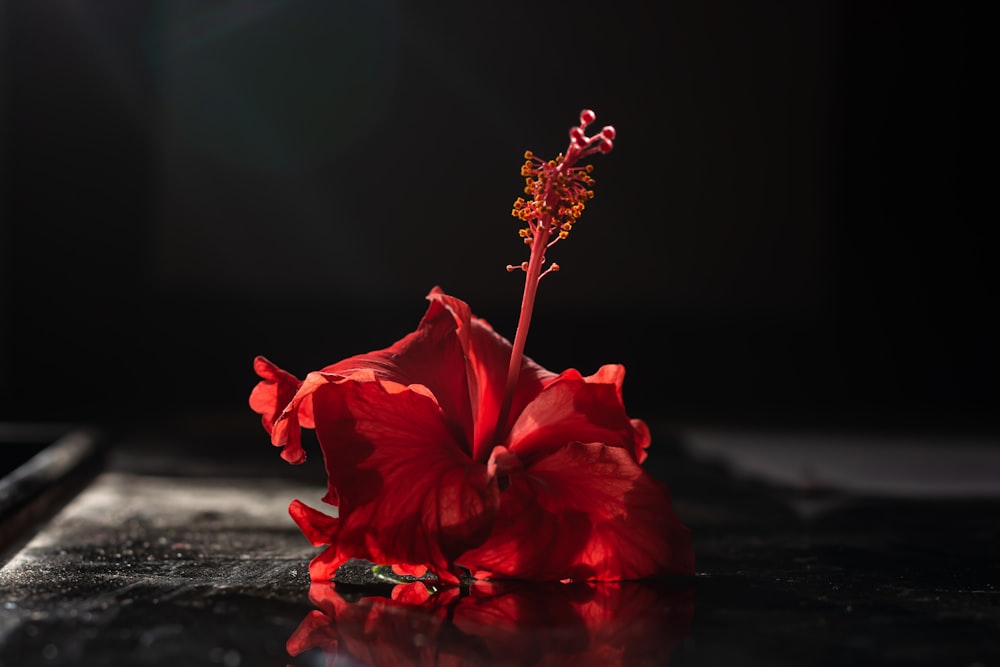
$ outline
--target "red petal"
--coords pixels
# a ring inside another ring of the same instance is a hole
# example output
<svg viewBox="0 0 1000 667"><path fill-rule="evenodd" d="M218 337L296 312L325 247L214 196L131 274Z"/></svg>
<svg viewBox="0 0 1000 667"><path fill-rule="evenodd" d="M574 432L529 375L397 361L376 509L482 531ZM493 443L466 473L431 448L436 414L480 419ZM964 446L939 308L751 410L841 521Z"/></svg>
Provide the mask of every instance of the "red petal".
<svg viewBox="0 0 1000 667"><path fill-rule="evenodd" d="M334 543L339 527L339 520L312 508L297 500L293 500L289 507L289 514L293 519L313 546L320 546Z"/></svg>
<svg viewBox="0 0 1000 667"><path fill-rule="evenodd" d="M473 418L464 352L458 332L458 324L448 308L433 299L417 329L388 348L352 357L323 368L321 372L346 377L360 372L371 372L375 378L406 386L417 384L426 386L435 397L445 416L463 435L460 445L471 453Z"/></svg>
<svg viewBox="0 0 1000 667"><path fill-rule="evenodd" d="M495 442L496 423L505 387L511 345L484 321L473 316L467 304L434 288L428 296L431 303L417 329L388 348L349 358L326 367L301 382L261 357L254 364L264 381L260 383L251 396L251 405L260 413L274 445L284 447L282 456L294 464L306 460L300 441L300 429L316 426L311 396L319 386L362 373L370 373L372 377L406 386L419 384L427 387L440 405L446 417L463 435L458 442L475 460L485 463ZM557 376L525 357L513 398L509 419L503 430L507 432L524 406L536 397L543 387Z"/></svg>
<svg viewBox="0 0 1000 667"><path fill-rule="evenodd" d="M330 484L338 490L340 525L336 546L338 557L346 555L382 564L426 565L445 579L455 556L486 538L499 502L496 482L488 478L486 467L472 461L433 397L422 391L385 382L346 380L320 387L313 396L317 433L324 452Z"/></svg>
<svg viewBox="0 0 1000 667"><path fill-rule="evenodd" d="M328 583L333 580L339 568L353 557L350 552L345 552L339 548L339 545L335 544L324 550L311 561L309 567L310 578L312 582L324 583Z"/></svg>
<svg viewBox="0 0 1000 667"><path fill-rule="evenodd" d="M585 378L587 383L605 383L615 385L616 395L624 410L622 389L625 373L624 366L616 364L609 364L603 366L595 373ZM642 464L647 457L646 450L652 441L647 425L639 419L631 419L633 448L637 461Z"/></svg>
<svg viewBox="0 0 1000 667"><path fill-rule="evenodd" d="M467 360L474 424L472 456L476 461L485 462L489 457L494 444L499 411L502 402L512 347L509 341L495 332L488 322L472 315L469 307L466 303L435 288L427 298L445 305L454 317L457 326L458 336ZM526 405L537 396L546 382L557 376L524 356L517 386L515 389L506 431Z"/></svg>
<svg viewBox="0 0 1000 667"><path fill-rule="evenodd" d="M417 565L393 564L392 569L394 574L404 576L422 577L427 573L428 569L426 565Z"/></svg>
<svg viewBox="0 0 1000 667"><path fill-rule="evenodd" d="M319 387L341 380L340 376L315 372L308 374L275 421L271 433L272 445L283 447L282 458L292 463L301 463L306 459L301 444L301 426L312 427L312 395ZM336 505L335 492L331 492L325 500Z"/></svg>
<svg viewBox="0 0 1000 667"><path fill-rule="evenodd" d="M585 378L574 370L567 370L545 386L541 393L524 408L511 430L506 446L528 465L533 458L544 455L570 442L597 442L612 446L626 448L639 463L645 458L645 449L649 443L649 431L641 421L628 419L621 398L621 386L624 370L620 365L605 366L595 375Z"/></svg>
<svg viewBox="0 0 1000 667"><path fill-rule="evenodd" d="M338 548L338 537L341 525L339 518L331 517L302 503L298 500L293 500L289 507L289 513L300 529L313 546L333 545L316 556L310 563L310 577L313 582L328 582L334 578L338 569L352 557L349 552L345 553Z"/></svg>
<svg viewBox="0 0 1000 667"><path fill-rule="evenodd" d="M257 413L262 415L262 425L269 434L273 434L275 421L296 393L301 383L295 376L281 369L264 357L259 356L254 359L254 369L257 375L263 379L252 390L249 400L250 407ZM300 446L294 446L283 451L281 456L292 463L302 463L306 458Z"/></svg>
<svg viewBox="0 0 1000 667"><path fill-rule="evenodd" d="M674 574L693 574L693 555L688 531L674 514L667 487L646 474L625 449L598 444L571 443L537 460L523 473L511 474L511 485L501 495L501 504L493 532L485 543L456 559L477 576L556 581L564 579L613 581L637 579Z"/></svg>

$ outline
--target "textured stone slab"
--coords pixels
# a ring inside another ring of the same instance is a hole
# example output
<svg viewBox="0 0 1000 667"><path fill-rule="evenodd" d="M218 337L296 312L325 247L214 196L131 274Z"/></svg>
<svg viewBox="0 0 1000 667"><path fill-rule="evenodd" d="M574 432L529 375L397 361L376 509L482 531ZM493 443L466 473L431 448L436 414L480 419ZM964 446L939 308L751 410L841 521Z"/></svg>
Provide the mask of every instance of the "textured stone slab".
<svg viewBox="0 0 1000 667"><path fill-rule="evenodd" d="M472 595L457 603L400 609L385 597L391 586L314 588L312 602L306 567L316 550L305 541L285 510L293 497L317 506L324 491L320 457L299 468L284 465L260 434L219 439L201 429L202 440L157 435L128 438L112 454L109 467L0 569L0 667L46 665L222 665L226 667L413 664L461 664L476 667L529 664L618 665L670 665L917 665L1000 665L1000 584L996 562L1000 547L1000 502L989 498L968 499L867 497L836 490L777 485L732 474L726 466L689 457L662 437L647 466L671 485L678 513L693 531L698 575L682 595L654 596L643 586L605 587L598 597L620 606L584 605L586 633L564 612L579 601L531 588L493 600ZM529 619L523 629L509 625L512 618ZM295 656L285 649L295 637Z"/></svg>
<svg viewBox="0 0 1000 667"><path fill-rule="evenodd" d="M315 498L323 490L280 480L155 477L106 472L93 483L0 570L3 610L0 616L0 664L133 665L198 664L282 664L285 640L309 608L307 565L315 550L307 543L285 512L291 497Z"/></svg>

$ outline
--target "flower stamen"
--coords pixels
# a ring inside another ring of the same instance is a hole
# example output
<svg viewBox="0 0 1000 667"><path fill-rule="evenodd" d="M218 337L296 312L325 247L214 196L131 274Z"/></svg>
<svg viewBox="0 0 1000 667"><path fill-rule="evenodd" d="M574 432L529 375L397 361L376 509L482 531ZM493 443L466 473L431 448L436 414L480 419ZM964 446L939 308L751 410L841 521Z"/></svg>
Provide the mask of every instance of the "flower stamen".
<svg viewBox="0 0 1000 667"><path fill-rule="evenodd" d="M545 263L544 253L556 243L567 238L585 208L585 202L593 197L593 165L576 166L581 159L596 153L607 154L612 148L616 132L612 126L605 126L599 133L588 137L585 130L597 117L593 111L586 109L580 113L580 123L569 130L569 145L565 153L547 161L537 157L530 151L526 151L520 173L525 179L524 193L531 198L519 197L513 202L512 215L527 225L519 230L519 235L530 248L529 260L519 265L507 265L507 272L513 272L519 268L526 273L520 314L512 350L503 400L500 410L495 436L498 442L503 438L514 390L517 384L538 283L543 276L560 269L554 262L542 271Z"/></svg>

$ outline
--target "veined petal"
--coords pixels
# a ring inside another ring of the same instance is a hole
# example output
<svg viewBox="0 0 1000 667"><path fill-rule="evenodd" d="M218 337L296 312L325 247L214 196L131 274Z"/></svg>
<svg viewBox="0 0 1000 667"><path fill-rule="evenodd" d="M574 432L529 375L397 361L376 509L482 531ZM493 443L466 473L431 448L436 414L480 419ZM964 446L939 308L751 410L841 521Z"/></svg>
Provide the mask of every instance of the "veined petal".
<svg viewBox="0 0 1000 667"><path fill-rule="evenodd" d="M375 374L371 369L356 370L349 376L323 372L313 372L308 374L284 410L275 421L271 433L273 446L283 447L282 457L293 463L301 463L306 459L301 444L301 429L307 419L310 421L307 427L314 428L314 417L312 399L313 395L319 388L327 385L350 381L359 382L377 382ZM338 493L331 477L328 476L328 491L323 499L327 504L339 505ZM409 389L423 394L436 401L429 389L422 385L411 385ZM395 387L397 392L405 386L386 380L383 385ZM330 461L326 461L328 473ZM293 455L298 456L295 460L289 457Z"/></svg>
<svg viewBox="0 0 1000 667"><path fill-rule="evenodd" d="M488 477L485 465L473 462L460 443L462 436L444 416L440 407L423 387L405 387L391 382L346 380L319 387L313 395L317 435L324 453L330 484L339 493L339 532L336 545L338 553L380 564L427 565L439 576L447 579L455 556L482 541L489 532L499 501L497 483Z"/></svg>
<svg viewBox="0 0 1000 667"><path fill-rule="evenodd" d="M645 459L650 438L648 430L643 422L628 417L621 399L621 384L625 369L618 365L606 365L596 374L585 378L574 370L567 370L551 381L521 412L511 430L506 442L508 448L529 465L535 457L542 456L570 442L599 442L607 445L625 448L638 463Z"/></svg>
<svg viewBox="0 0 1000 667"><path fill-rule="evenodd" d="M340 549L339 533L342 524L339 518L329 516L297 500L293 500L289 507L289 514L312 545L317 546L331 545L319 554L310 562L309 570L311 582L328 582L333 578L340 566L352 558L351 553Z"/></svg>
<svg viewBox="0 0 1000 667"><path fill-rule="evenodd" d="M512 346L508 340L496 333L486 320L473 316L467 302L448 295L435 286L427 298L432 301L443 304L453 316L457 326L457 332L466 360L474 425L472 443L472 458L483 463L488 459L494 443L500 407L503 399ZM556 374L547 370L527 357L523 357L519 378L513 397L509 418L504 430L508 429L526 405L538 395L545 383L555 378Z"/></svg>
<svg viewBox="0 0 1000 667"><path fill-rule="evenodd" d="M432 300L417 329L387 348L348 358L323 368L322 373L349 377L359 372L371 372L375 378L406 386L419 384L428 388L443 410L445 418L460 429L463 435L458 443L471 454L473 426L473 408L471 404L464 349L460 341L459 324L445 304Z"/></svg>
<svg viewBox="0 0 1000 667"><path fill-rule="evenodd" d="M304 425L308 428L313 427L312 396L318 387L342 380L341 376L316 372L312 372L307 375L305 380L301 382L296 390L274 422L270 432L272 445L283 448L281 456L290 463L299 464L307 459L301 444L301 429ZM336 505L335 493L327 501Z"/></svg>
<svg viewBox="0 0 1000 667"><path fill-rule="evenodd" d="M298 500L293 500L289 507L289 513L300 529L313 546L319 546L331 544L336 541L339 530L339 518L329 516L317 510L306 505Z"/></svg>
<svg viewBox="0 0 1000 667"><path fill-rule="evenodd" d="M261 380L252 391L249 400L250 407L262 417L262 424L268 435L273 433L275 421L297 392L301 382L298 378L277 366L263 356L259 356L254 359L254 370ZM285 449L281 455L291 463L302 463L306 458L300 446Z"/></svg>
<svg viewBox="0 0 1000 667"><path fill-rule="evenodd" d="M528 469L510 475L510 486L501 493L501 503L494 528L486 542L462 555L455 562L470 569L476 577L511 578L547 581L567 579L613 581L692 573L694 565L689 532L674 514L666 486L646 474L626 449L601 444L573 442L536 459Z"/></svg>
<svg viewBox="0 0 1000 667"><path fill-rule="evenodd" d="M623 394L622 390L625 373L625 366L618 364L608 364L599 368L597 372L584 378L588 384L611 384L615 387L618 400L624 411ZM647 450L651 442L651 436L647 425L640 419L629 419L633 430L631 434L633 443L633 447L636 459L639 463L643 463L647 457Z"/></svg>
<svg viewBox="0 0 1000 667"><path fill-rule="evenodd" d="M313 546L329 546L314 557L309 566L310 578L313 583L329 583L334 579L340 567L356 556L356 552L351 544L339 539L341 524L340 518L331 517L296 500L290 504L289 512L303 533ZM403 575L422 576L428 571L426 565L414 564L392 563L394 573Z"/></svg>

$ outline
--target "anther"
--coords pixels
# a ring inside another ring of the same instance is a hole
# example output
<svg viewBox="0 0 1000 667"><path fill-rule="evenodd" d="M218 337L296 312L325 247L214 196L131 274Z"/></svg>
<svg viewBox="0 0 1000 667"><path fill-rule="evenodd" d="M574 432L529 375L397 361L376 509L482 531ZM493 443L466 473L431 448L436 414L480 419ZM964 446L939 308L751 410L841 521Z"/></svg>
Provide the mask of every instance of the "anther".
<svg viewBox="0 0 1000 667"><path fill-rule="evenodd" d="M538 278L539 280L550 273L557 272L561 269L557 263L552 263L549 268L544 271L540 274Z"/></svg>

